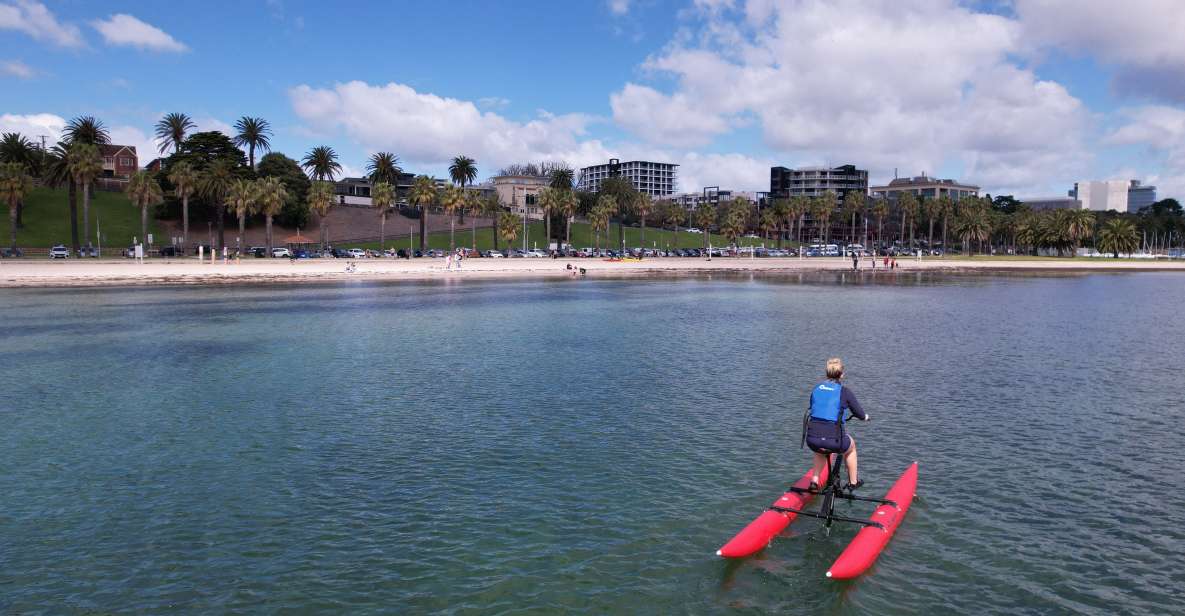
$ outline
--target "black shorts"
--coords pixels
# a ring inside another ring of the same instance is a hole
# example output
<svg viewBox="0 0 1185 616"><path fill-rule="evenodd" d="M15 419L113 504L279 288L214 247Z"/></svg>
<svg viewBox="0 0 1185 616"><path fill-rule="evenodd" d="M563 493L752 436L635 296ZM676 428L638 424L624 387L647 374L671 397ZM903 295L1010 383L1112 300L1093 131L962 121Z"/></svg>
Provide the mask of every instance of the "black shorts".
<svg viewBox="0 0 1185 616"><path fill-rule="evenodd" d="M851 440L840 424L819 420L811 420L808 424L806 442L810 449L818 453L843 453L849 450L851 446Z"/></svg>

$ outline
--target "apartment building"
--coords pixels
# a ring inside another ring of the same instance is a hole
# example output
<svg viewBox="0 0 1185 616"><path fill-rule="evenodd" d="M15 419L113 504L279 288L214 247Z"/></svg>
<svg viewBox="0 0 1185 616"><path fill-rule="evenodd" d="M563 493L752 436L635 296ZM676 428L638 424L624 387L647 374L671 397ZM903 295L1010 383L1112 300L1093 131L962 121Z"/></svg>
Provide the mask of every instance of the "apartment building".
<svg viewBox="0 0 1185 616"><path fill-rule="evenodd" d="M815 197L829 190L834 192L840 201L850 191L858 191L866 194L868 190L868 172L849 164L832 168L824 167L807 167L796 169L791 169L784 167L771 167L769 198L787 198L796 196Z"/></svg>
<svg viewBox="0 0 1185 616"><path fill-rule="evenodd" d="M674 194L677 183L677 164L648 161L633 161L621 162L617 159L611 159L609 163L581 168L579 173L578 190L590 192L599 192L601 182L611 177L621 177L628 180L636 189L653 197L666 197Z"/></svg>
<svg viewBox="0 0 1185 616"><path fill-rule="evenodd" d="M919 198L928 199L945 196L955 201L967 197L974 197L979 195L980 186L964 184L952 179L939 179L924 175L907 178L897 178L882 186L873 186L871 190L873 198L888 198L894 201L898 195L905 192L911 192Z"/></svg>

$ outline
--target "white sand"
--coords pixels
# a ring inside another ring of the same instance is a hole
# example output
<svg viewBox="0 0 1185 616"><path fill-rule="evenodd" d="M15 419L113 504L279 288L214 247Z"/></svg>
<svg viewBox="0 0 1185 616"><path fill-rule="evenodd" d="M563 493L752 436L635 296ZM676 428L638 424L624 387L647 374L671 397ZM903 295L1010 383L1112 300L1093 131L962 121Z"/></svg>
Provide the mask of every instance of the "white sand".
<svg viewBox="0 0 1185 616"><path fill-rule="evenodd" d="M689 258L658 258L635 262L610 262L599 259L466 259L460 269L446 270L444 259L359 259L354 272L346 272L348 259L315 259L292 262L286 259L245 259L238 263L199 263L196 259L152 260L140 264L132 260L80 260L18 259L0 261L0 287L125 285L130 284L200 284L288 282L342 280L426 280L452 278L536 278L572 276L566 264L585 269L588 277L688 274L718 272L790 272L851 270L851 260L840 258L738 258L701 259ZM1006 271L1185 271L1185 262L1158 260L1135 261L1102 259L1086 260L1033 259L1029 260L936 260L901 259L896 273L923 271L983 272ZM867 259L861 262L861 273L891 275L880 263L872 270Z"/></svg>

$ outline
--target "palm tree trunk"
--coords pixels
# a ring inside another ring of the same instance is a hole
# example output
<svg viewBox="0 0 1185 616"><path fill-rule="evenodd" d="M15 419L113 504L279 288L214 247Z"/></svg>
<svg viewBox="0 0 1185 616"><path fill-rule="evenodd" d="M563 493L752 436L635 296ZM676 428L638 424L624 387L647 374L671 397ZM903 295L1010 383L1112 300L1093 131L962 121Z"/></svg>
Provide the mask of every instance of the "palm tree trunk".
<svg viewBox="0 0 1185 616"><path fill-rule="evenodd" d="M24 228L23 217L23 207L24 205L23 200L18 201L16 209L16 216L15 227L20 228Z"/></svg>
<svg viewBox="0 0 1185 616"><path fill-rule="evenodd" d="M183 213L183 248L187 246L188 240L189 223L188 208L188 194L182 197ZM269 243L269 256L271 247Z"/></svg>
<svg viewBox="0 0 1185 616"><path fill-rule="evenodd" d="M565 228L566 226L565 241L566 245L571 246L571 221L572 217L570 215L565 217Z"/></svg>
<svg viewBox="0 0 1185 616"><path fill-rule="evenodd" d="M225 215L225 203L219 203L217 208L218 224L218 244L219 248L225 247L224 229Z"/></svg>
<svg viewBox="0 0 1185 616"><path fill-rule="evenodd" d="M243 236L245 228L245 213L239 215L238 220L239 224L239 228L237 242L237 250L241 255L244 247L243 240Z"/></svg>
<svg viewBox="0 0 1185 616"><path fill-rule="evenodd" d="M620 249L624 251L625 246L624 235L624 215L619 218L619 235Z"/></svg>
<svg viewBox="0 0 1185 616"><path fill-rule="evenodd" d="M385 212L384 215L380 216L380 251L385 251Z"/></svg>
<svg viewBox="0 0 1185 616"><path fill-rule="evenodd" d="M899 236L899 240L901 244L904 244L905 235L906 227L906 213L904 208L902 208L901 215L901 222Z"/></svg>
<svg viewBox="0 0 1185 616"><path fill-rule="evenodd" d="M499 213L495 212L493 215L493 242L494 250L497 251L499 250L499 235L500 231L499 224Z"/></svg>
<svg viewBox="0 0 1185 616"><path fill-rule="evenodd" d="M272 223L272 215L268 214L266 217L266 236L267 256L269 259L272 255L273 246Z"/></svg>
<svg viewBox="0 0 1185 616"><path fill-rule="evenodd" d="M942 233L943 255L945 257L948 251L947 242L947 229L948 215L944 214L942 224Z"/></svg>
<svg viewBox="0 0 1185 616"><path fill-rule="evenodd" d="M69 210L72 250L75 255L80 249L77 214L77 183L72 181L69 184L68 198L69 202Z"/></svg>
<svg viewBox="0 0 1185 616"><path fill-rule="evenodd" d="M147 204L141 205L141 223L142 231L141 242L145 247L145 255L147 250L146 246L147 230L147 210L148 208Z"/></svg>
<svg viewBox="0 0 1185 616"><path fill-rule="evenodd" d="M427 213L426 206L422 205L421 207L420 226L420 236L419 240L420 250L422 252L426 251L426 221Z"/></svg>
<svg viewBox="0 0 1185 616"><path fill-rule="evenodd" d="M456 216L452 215L450 218L450 252L455 252L455 230Z"/></svg>
<svg viewBox="0 0 1185 616"><path fill-rule="evenodd" d="M90 187L89 182L83 184L83 240L88 248L91 246L89 231L89 215L90 193Z"/></svg>
<svg viewBox="0 0 1185 616"><path fill-rule="evenodd" d="M10 247L14 252L16 248L16 236L18 216L18 203L12 203L9 208L10 230Z"/></svg>
<svg viewBox="0 0 1185 616"><path fill-rule="evenodd" d="M255 169L255 165L254 152L255 146L252 141L249 145L249 160L251 169L253 170Z"/></svg>
<svg viewBox="0 0 1185 616"><path fill-rule="evenodd" d="M471 248L476 252L476 212L471 213L471 240L472 244Z"/></svg>
<svg viewBox="0 0 1185 616"><path fill-rule="evenodd" d="M928 243L927 245L929 249L933 250L933 235L934 219L932 216L929 220Z"/></svg>
<svg viewBox="0 0 1185 616"><path fill-rule="evenodd" d="M545 222L547 250L550 255L551 233L551 211L545 211Z"/></svg>

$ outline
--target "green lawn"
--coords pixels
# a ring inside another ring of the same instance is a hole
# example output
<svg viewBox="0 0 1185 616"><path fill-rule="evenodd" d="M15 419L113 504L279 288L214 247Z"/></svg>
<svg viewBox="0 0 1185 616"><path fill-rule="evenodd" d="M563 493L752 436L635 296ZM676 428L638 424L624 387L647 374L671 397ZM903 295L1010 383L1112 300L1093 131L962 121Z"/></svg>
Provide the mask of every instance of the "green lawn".
<svg viewBox="0 0 1185 616"><path fill-rule="evenodd" d="M35 188L26 199L23 214L24 228L17 230L17 246L24 248L47 248L57 244L69 245L71 240L69 217L68 193L67 189ZM91 198L90 221L93 242L96 223L102 235L101 242L105 253L107 248L125 247L130 245L134 236L138 237L141 231L139 210L133 207L123 193L96 191ZM7 246L9 238L9 218L6 210L0 220L0 245ZM149 233L154 233L156 244L167 243L150 212ZM79 194L78 207L78 218L80 241L85 244L82 226L82 202Z"/></svg>
<svg viewBox="0 0 1185 616"><path fill-rule="evenodd" d="M1112 261L1155 262L1157 259L1139 258L1122 258L1116 259L1109 257L1083 257L1079 256L1069 257L1043 256L1017 255L954 255L945 257L923 257L923 260L953 260L976 261L1022 261L1045 260L1058 262L1069 261L1089 262ZM911 257L899 257L899 259L905 259Z"/></svg>
<svg viewBox="0 0 1185 616"><path fill-rule="evenodd" d="M627 247L666 248L690 248L703 246L703 235L680 232L676 235L674 231L646 228L644 243L641 228L625 227L625 238ZM572 228L572 244L576 249L596 246L594 235L588 223L573 223ZM546 248L544 223L535 222L528 225L527 248ZM446 231L428 234L428 248L448 249L450 245L450 234ZM478 250L493 249L493 230L489 228L479 228L476 233ZM607 238L602 234L600 245L602 249L618 248L618 226L612 225ZM473 244L471 228L456 229L456 246L469 247ZM387 239L386 248L405 248L409 246L408 235L404 235ZM737 238L740 246L760 245L775 246L777 241L751 238ZM379 249L379 242L359 243L346 242L339 247ZM711 234L712 246L724 246L729 243L723 235ZM520 248L524 245L520 227L520 236L513 243L513 247ZM418 249L418 236L412 236L411 243ZM503 249L508 247L505 241L499 241L499 247Z"/></svg>

